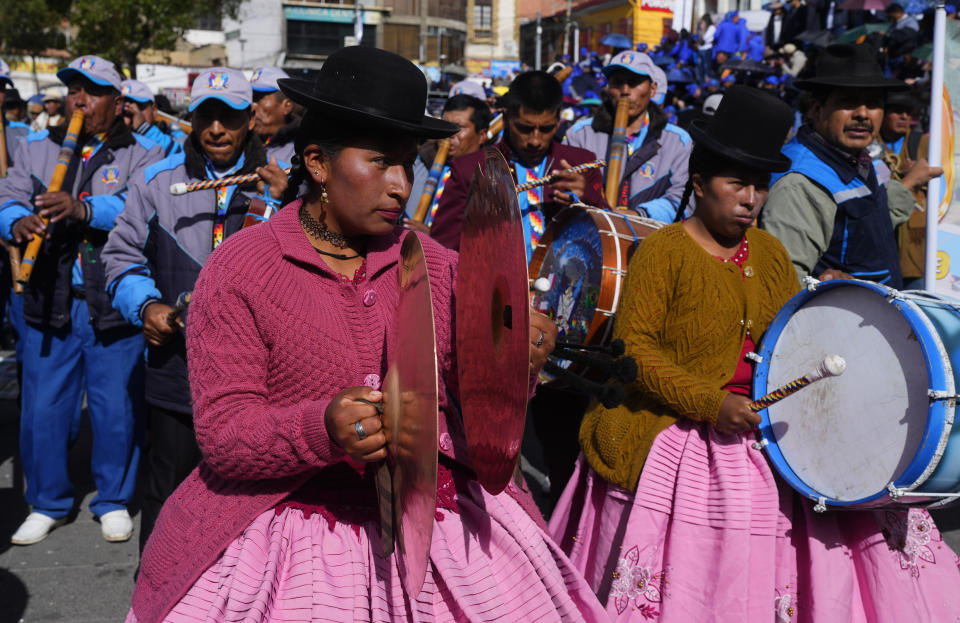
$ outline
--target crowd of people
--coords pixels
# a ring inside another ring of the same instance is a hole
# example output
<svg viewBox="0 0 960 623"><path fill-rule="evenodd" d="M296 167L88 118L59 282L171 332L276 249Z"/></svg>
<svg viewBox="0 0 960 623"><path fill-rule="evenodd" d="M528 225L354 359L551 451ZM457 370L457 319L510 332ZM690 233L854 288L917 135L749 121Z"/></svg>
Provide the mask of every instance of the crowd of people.
<svg viewBox="0 0 960 623"><path fill-rule="evenodd" d="M833 37L873 17L797 0L774 4L766 31L751 33L735 12L695 34L670 32L660 45L558 60L546 71L523 70L500 96L475 79L453 84L440 119L425 115L428 83L408 60L372 47L346 47L331 55L313 79L291 78L280 67L206 69L195 78L183 119L172 118L146 83L123 78L109 59L82 55L56 74L65 88L22 103L11 87L3 91L5 171L0 171L0 236L8 250L3 289L20 367L20 452L30 513L10 539L18 546L40 543L77 505L66 455L78 432L84 395L93 435L91 469L98 491L88 506L108 542L133 538L132 504L139 503L141 560L128 621L431 620L498 621L948 621L960 611L958 557L926 548L940 537L928 513L918 508L814 514L752 444L761 417L750 407L754 347L804 277L868 280L898 289L918 287L923 278L924 186L943 171L927 164L924 94L929 68L912 55L924 42L927 25L890 4L888 31L855 43L807 42L812 23ZM535 499L522 481L495 496L477 482L460 413L455 308L459 245L472 181L487 147L500 151L519 186L552 175L554 181L517 194L528 263L558 214L592 207L658 223L631 258L613 332L639 367L619 406L604 405L572 387L537 380L559 337L554 317L530 310L528 439L551 486ZM387 432L380 417L399 287L395 271L406 236L419 238L430 277L439 383L438 494L426 579L418 595L406 592L397 555L381 555L376 464L387 457ZM610 159L620 135L626 142L622 169L576 167ZM33 269L20 294L13 292L19 265ZM216 181L244 173L249 181L219 186ZM1 63L0 82L15 86ZM27 243L43 239L35 258Z"/></svg>

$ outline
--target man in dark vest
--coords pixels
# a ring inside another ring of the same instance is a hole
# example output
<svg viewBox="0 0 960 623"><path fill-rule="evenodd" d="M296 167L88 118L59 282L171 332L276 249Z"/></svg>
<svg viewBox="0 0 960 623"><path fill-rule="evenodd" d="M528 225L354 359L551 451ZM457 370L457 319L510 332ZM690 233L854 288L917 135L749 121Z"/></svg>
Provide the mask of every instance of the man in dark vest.
<svg viewBox="0 0 960 623"><path fill-rule="evenodd" d="M774 175L769 196L760 218L761 226L779 238L787 250L800 277L810 275L823 279L856 277L898 288L902 287L900 263L893 227L905 221L913 210L914 198L909 190L942 173L942 169L929 167L925 161L918 162L904 178L880 185L870 156L866 150L879 130L883 119L885 92L908 88L905 83L884 76L871 48L864 45L839 44L828 47L820 57L814 78L793 83L800 88L810 91L813 98L807 117L808 122L782 150L793 162L788 172Z"/></svg>

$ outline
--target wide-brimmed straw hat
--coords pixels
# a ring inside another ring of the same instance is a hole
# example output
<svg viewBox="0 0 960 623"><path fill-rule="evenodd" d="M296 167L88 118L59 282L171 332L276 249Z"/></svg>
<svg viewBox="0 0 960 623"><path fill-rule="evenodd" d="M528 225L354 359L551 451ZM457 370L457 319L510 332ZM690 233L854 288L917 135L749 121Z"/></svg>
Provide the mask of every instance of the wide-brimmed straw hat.
<svg viewBox="0 0 960 623"><path fill-rule="evenodd" d="M371 47L351 46L335 51L324 63L315 80L289 78L277 80L280 90L292 100L306 107L308 112L329 117L335 120L382 129L398 131L425 138L442 138L455 134L459 129L457 125L424 115L427 93L426 79L421 71L407 59L387 51Z"/></svg>
<svg viewBox="0 0 960 623"><path fill-rule="evenodd" d="M793 121L793 113L790 107L778 98L760 89L744 86L733 86L725 92L713 116L706 120L696 120L691 124L690 133L697 145L708 149L730 160L755 169L773 172L784 172L790 167L791 162L780 150Z"/></svg>
<svg viewBox="0 0 960 623"><path fill-rule="evenodd" d="M883 88L891 90L904 90L910 87L901 80L885 77L881 65L877 60L871 47L865 44L835 44L827 47L821 54L818 60L814 77L793 82L794 86L800 89L809 90L821 87Z"/></svg>

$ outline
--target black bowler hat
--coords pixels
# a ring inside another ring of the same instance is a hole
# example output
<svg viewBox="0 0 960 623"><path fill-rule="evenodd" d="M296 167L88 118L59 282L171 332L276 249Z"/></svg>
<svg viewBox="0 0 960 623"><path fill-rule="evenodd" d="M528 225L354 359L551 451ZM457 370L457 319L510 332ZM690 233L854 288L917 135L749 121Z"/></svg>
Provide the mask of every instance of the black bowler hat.
<svg viewBox="0 0 960 623"><path fill-rule="evenodd" d="M304 106L312 113L345 122L367 125L375 128L399 131L426 138L443 138L454 134L460 129L456 125L424 115L427 92L426 80L422 72L405 58L380 49L369 47L352 46L338 50L327 58L314 81L289 78L277 80L280 90L292 100Z"/></svg>
<svg viewBox="0 0 960 623"><path fill-rule="evenodd" d="M871 47L865 44L835 44L827 47L822 53L817 63L815 76L809 79L794 81L793 85L800 89L809 90L821 87L884 88L890 90L902 90L909 89L909 85L899 80L885 77L881 66L877 60Z"/></svg>
<svg viewBox="0 0 960 623"><path fill-rule="evenodd" d="M728 159L755 169L774 172L786 171L792 162L780 151L793 121L793 113L790 107L778 98L760 89L744 86L733 86L727 90L720 102L714 115L707 120L696 120L691 123L690 132L697 145L708 149Z"/></svg>

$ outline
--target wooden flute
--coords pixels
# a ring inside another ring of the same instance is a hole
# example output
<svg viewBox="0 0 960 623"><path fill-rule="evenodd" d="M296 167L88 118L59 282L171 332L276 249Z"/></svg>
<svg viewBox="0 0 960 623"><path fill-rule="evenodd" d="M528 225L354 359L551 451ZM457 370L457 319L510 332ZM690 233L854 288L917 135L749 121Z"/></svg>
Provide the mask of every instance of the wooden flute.
<svg viewBox="0 0 960 623"><path fill-rule="evenodd" d="M84 114L83 110L75 110L72 116L61 147L51 181L45 192L50 193L60 191L71 159L76 149L79 136L83 126ZM44 240L44 234L35 234L28 244L24 252L16 280L24 285L29 282L39 251ZM49 225L49 218L41 217L45 228Z"/></svg>
<svg viewBox="0 0 960 623"><path fill-rule="evenodd" d="M173 115L158 110L155 115L169 124L177 124L182 132L189 134L192 130L192 124L188 121L183 120Z"/></svg>
<svg viewBox="0 0 960 623"><path fill-rule="evenodd" d="M447 138L439 140L437 152L430 170L429 175L426 181L414 215L413 220L423 223L426 218L430 205L432 202L445 165L449 154L450 146L450 139Z"/></svg>
<svg viewBox="0 0 960 623"><path fill-rule="evenodd" d="M614 123L614 128L610 138L610 143L605 191L607 203L613 208L618 208L620 179L623 164L627 155L626 130L629 113L629 99L621 96L618 102Z"/></svg>
<svg viewBox="0 0 960 623"><path fill-rule="evenodd" d="M0 178L6 177L7 171L8 163L7 156L5 130L4 125L0 119ZM20 249L12 243L8 245L4 244L7 248L9 256L11 275L15 276L19 274L20 266ZM23 285L14 278L13 285L14 294L20 295L23 294Z"/></svg>

